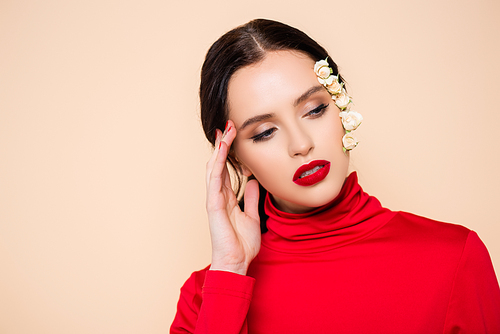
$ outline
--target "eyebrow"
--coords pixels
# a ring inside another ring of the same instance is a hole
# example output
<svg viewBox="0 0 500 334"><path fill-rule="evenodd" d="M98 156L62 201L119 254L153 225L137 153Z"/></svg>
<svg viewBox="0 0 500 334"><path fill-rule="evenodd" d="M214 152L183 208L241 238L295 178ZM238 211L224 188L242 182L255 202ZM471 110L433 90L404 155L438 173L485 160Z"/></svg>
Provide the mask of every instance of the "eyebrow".
<svg viewBox="0 0 500 334"><path fill-rule="evenodd" d="M269 113L265 114L261 114L250 118L245 121L240 128L239 131L243 130L243 129L252 124L257 123L270 118L272 118L276 115L273 113ZM310 88L294 101L293 106L295 107L311 96L313 94L325 88L321 85L317 85Z"/></svg>
<svg viewBox="0 0 500 334"><path fill-rule="evenodd" d="M240 128L239 131L243 130L243 129L252 124L257 123L270 118L274 117L276 115L273 113L269 113L267 114L263 114L252 117L246 120Z"/></svg>
<svg viewBox="0 0 500 334"><path fill-rule="evenodd" d="M311 96L313 94L324 89L325 88L321 85L317 85L312 87L304 93L294 101L293 106L295 107Z"/></svg>

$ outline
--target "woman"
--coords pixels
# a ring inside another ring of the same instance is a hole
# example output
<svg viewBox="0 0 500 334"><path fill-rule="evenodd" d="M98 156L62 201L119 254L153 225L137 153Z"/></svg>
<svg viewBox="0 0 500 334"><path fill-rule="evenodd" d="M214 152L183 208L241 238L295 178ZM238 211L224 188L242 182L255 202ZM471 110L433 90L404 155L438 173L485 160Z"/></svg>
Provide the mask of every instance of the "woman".
<svg viewBox="0 0 500 334"><path fill-rule="evenodd" d="M170 330L174 333L500 333L500 289L487 251L476 233L461 226L439 222L402 212L394 212L382 207L377 199L363 192L357 181L356 173L348 174L349 152L357 143L353 133L362 121L361 115L350 109L350 102L336 64L325 50L301 31L281 23L267 20L254 20L227 33L214 43L208 52L202 69L200 91L202 121L206 136L215 148L207 167L207 207L212 243L212 262L210 266L193 274L182 288L176 317ZM240 176L251 177L244 189L244 204L239 206L232 188L226 160Z"/></svg>

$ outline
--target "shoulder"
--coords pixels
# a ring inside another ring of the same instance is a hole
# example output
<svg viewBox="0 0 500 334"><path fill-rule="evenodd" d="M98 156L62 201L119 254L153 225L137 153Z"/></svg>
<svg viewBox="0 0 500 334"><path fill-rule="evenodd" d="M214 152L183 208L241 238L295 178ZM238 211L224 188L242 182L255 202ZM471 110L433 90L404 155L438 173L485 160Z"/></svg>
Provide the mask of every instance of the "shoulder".
<svg viewBox="0 0 500 334"><path fill-rule="evenodd" d="M389 223L387 227L399 232L409 239L413 239L421 241L426 241L431 243L438 242L441 244L459 244L463 246L471 233L475 234L476 233L464 226L447 222L443 222L406 212L401 211L396 213Z"/></svg>
<svg viewBox="0 0 500 334"><path fill-rule="evenodd" d="M452 282L460 278L465 282L463 287L472 286L473 279L485 280L487 275L491 287L495 285L496 279L489 254L484 244L475 231L460 225L435 220L405 212L397 212L392 219L374 235L375 241L384 246L389 252L404 259L403 263L412 267L421 269L421 273L429 273L436 280L440 277L445 284L441 286L452 286Z"/></svg>
<svg viewBox="0 0 500 334"><path fill-rule="evenodd" d="M456 267L467 245L472 242L474 244L481 243L475 232L463 226L446 222L439 221L405 212L395 212L395 214L373 237L380 243L401 254L429 263L435 263L439 267L446 263L449 266Z"/></svg>

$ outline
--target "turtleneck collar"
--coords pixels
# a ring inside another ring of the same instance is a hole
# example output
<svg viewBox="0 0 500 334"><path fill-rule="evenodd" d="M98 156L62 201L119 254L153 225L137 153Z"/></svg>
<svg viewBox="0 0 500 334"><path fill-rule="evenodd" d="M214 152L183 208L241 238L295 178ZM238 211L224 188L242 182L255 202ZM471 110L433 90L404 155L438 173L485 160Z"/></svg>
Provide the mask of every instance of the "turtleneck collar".
<svg viewBox="0 0 500 334"><path fill-rule="evenodd" d="M277 251L291 253L312 253L325 251L337 248L364 238L376 231L394 216L394 212L382 207L378 200L364 192L358 182L357 175L354 171L346 179L340 192L334 200L327 204L305 213L296 214L284 212L276 208L268 193L265 203L265 211L268 216L267 224L268 232L262 235L262 245Z"/></svg>

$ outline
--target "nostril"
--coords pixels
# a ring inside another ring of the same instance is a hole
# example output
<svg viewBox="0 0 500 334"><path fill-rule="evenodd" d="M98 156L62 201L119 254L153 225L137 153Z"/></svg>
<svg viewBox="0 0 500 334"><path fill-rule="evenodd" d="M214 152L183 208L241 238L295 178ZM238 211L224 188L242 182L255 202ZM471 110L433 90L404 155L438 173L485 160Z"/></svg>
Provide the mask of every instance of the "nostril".
<svg viewBox="0 0 500 334"><path fill-rule="evenodd" d="M298 147L294 150L293 155L294 156L303 156L308 154L313 150L313 146L309 145L305 145L301 147Z"/></svg>

